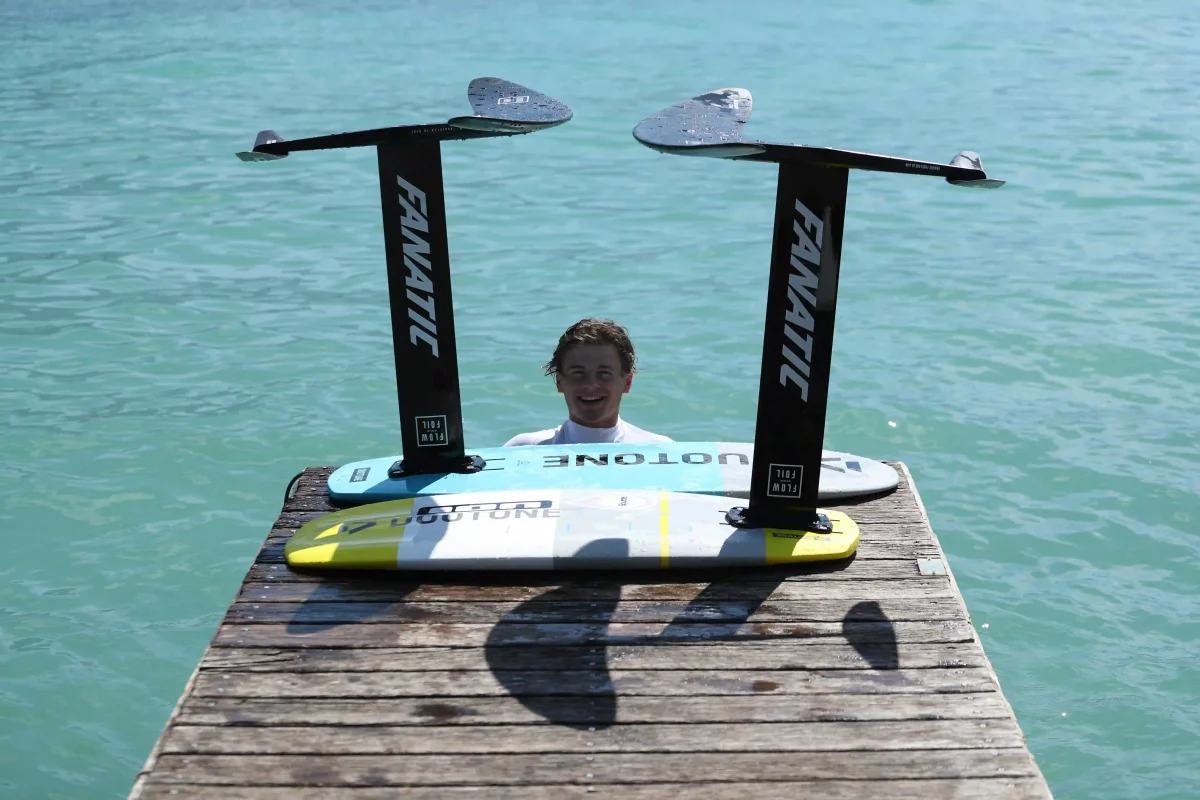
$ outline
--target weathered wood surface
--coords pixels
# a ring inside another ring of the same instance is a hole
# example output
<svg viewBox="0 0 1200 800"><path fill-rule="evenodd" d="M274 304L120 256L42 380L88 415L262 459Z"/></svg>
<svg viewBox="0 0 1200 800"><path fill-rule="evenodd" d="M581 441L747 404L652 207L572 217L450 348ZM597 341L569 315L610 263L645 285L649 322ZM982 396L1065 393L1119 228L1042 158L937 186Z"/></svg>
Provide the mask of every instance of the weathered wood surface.
<svg viewBox="0 0 1200 800"><path fill-rule="evenodd" d="M507 697L316 698L300 703L293 698L190 697L181 707L180 724L245 726L300 725L322 726L355 725L464 726L514 724L538 725L573 724L586 726L596 718L595 704L576 697L543 697L534 710ZM676 697L630 696L620 698L619 718L622 723L700 723L736 720L744 723L956 719L1007 719L1010 712L995 692L952 694L819 695L805 698L803 703L780 703L777 698L764 694L701 696L682 704Z"/></svg>
<svg viewBox="0 0 1200 800"><path fill-rule="evenodd" d="M707 643L716 642L753 642L781 638L804 638L818 641L835 637L855 643L924 642L974 642L974 630L968 622L960 621L907 622L717 623L704 622L675 625L668 623L499 623L495 624L427 623L355 625L329 625L298 623L250 624L222 624L213 643L221 646L310 647L350 647L363 648L413 646L496 647L534 645L586 645Z"/></svg>
<svg viewBox="0 0 1200 800"><path fill-rule="evenodd" d="M666 798L685 800L727 800L731 798L820 798L824 800L860 800L866 796L876 800L1040 800L1047 796L1042 778L975 778L966 779L889 780L885 783L842 780L771 782L744 782L624 784L617 787L559 783L548 785L406 786L399 795L407 800L559 800L563 798L589 798L618 796L627 800L662 800ZM218 795L224 800L323 800L334 797L350 800L394 800L398 797L397 787L379 788L346 786L335 789L291 786L236 786L222 785ZM214 786L164 782L151 785L140 795L147 800L210 800L214 795ZM865 794L872 789L885 790L886 794Z"/></svg>
<svg viewBox="0 0 1200 800"><path fill-rule="evenodd" d="M698 741L710 742L706 753L760 751L776 753L825 751L956 750L962 741L984 735L984 741L998 748L1021 747L1021 735L1013 720L986 720L759 723L618 724L593 731L563 726L498 725L465 727L357 726L329 726L314 737L312 726L276 726L265 728L183 725L164 746L163 753L180 753L297 755L442 754L448 752L464 754L613 753L693 753Z"/></svg>
<svg viewBox="0 0 1200 800"><path fill-rule="evenodd" d="M333 578L318 582L282 581L244 584L237 599L251 604L278 602L396 602L399 598L407 602L519 602L537 599L542 605L553 602L650 601L805 601L839 599L861 600L864 590L851 582L832 580L833 574L810 576L805 580L791 579L770 581L730 580L678 583L630 583L623 585L593 582L561 583L561 579L543 586L427 584L395 579L373 579L360 573L348 578ZM914 565L906 565L904 581L899 574L875 576L874 597L909 597L954 596L944 576L920 576Z"/></svg>
<svg viewBox="0 0 1200 800"><path fill-rule="evenodd" d="M496 670L474 673L465 678L460 672L360 673L251 673L202 670L194 686L193 696L318 698L323 697L468 697L512 695L561 696L693 696L752 693L799 694L851 694L980 692L995 688L986 669L810 670L743 670L679 672L605 669L600 666L589 670Z"/></svg>
<svg viewBox="0 0 1200 800"><path fill-rule="evenodd" d="M394 786L514 785L531 784L641 784L731 781L768 776L776 783L797 780L835 780L852 775L858 780L874 782L903 778L1032 777L1033 768L1027 752L1021 748L975 749L861 752L852 755L841 752L810 752L802 756L772 752L706 752L700 758L694 753L598 753L590 758L583 753L450 755L269 755L163 754L155 772L160 781L215 785ZM878 786L863 785L864 797L887 796Z"/></svg>
<svg viewBox="0 0 1200 800"><path fill-rule="evenodd" d="M898 669L901 663L907 668L954 667L983 667L983 653L969 644L950 643L882 645L876 648L852 646L844 640L829 639L819 643L782 638L706 646L694 645L652 645L611 646L604 650L565 646L529 646L511 649L504 654L506 669L559 670L578 668L582 662L597 666L600 662L627 670L764 669ZM494 668L483 648L432 647L394 648L215 648L205 659L205 667L212 670L266 672L381 672L490 670Z"/></svg>
<svg viewBox="0 0 1200 800"><path fill-rule="evenodd" d="M733 622L854 621L888 619L897 621L950 620L957 619L957 600L950 595L935 597L920 595L912 597L886 598L867 607L861 600L832 598L803 601L780 601L767 604L754 601L657 601L556 603L553 607L514 602L427 603L405 599L402 603L362 602L333 602L234 604L226 615L227 624L273 623L306 624L458 623L495 625L500 618L509 623L536 623L550 616L558 623L633 623L638 622L683 623L692 621Z"/></svg>
<svg viewBox="0 0 1200 800"><path fill-rule="evenodd" d="M452 798L549 798L602 795L629 799L823 796L827 798L1046 798L1050 796L980 645L950 573L924 575L917 562L945 562L906 470L896 493L846 507L863 531L859 553L848 562L719 571L635 572L619 576L583 573L320 574L291 571L283 561L283 545L299 526L331 510L323 486L330 469L310 469L299 479L132 792L135 798Z"/></svg>

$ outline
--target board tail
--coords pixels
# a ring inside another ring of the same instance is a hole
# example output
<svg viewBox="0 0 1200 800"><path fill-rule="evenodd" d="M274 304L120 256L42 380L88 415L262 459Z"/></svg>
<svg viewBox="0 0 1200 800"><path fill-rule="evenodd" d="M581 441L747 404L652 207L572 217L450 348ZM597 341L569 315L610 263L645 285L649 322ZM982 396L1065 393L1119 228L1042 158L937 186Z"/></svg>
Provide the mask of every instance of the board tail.
<svg viewBox="0 0 1200 800"><path fill-rule="evenodd" d="M749 505L731 509L726 519L736 527L778 527L827 532L830 521L816 511L830 378L843 231L850 169L943 177L954 185L994 189L1004 182L986 177L979 154L965 150L945 164L831 148L754 141L743 137L752 102L750 93L743 89L721 89L698 96L647 117L634 128L633 136L642 144L663 153L778 163L778 177Z"/></svg>
<svg viewBox="0 0 1200 800"><path fill-rule="evenodd" d="M572 119L572 111L563 103L524 86L497 78L476 78L468 86L468 100L476 114L439 123L364 130L288 141L271 130L259 132L252 150L236 154L243 161L276 161L293 152L366 146L377 148L394 356L404 458L396 471L400 475L479 471L483 466L482 458L466 455L463 433L440 142L522 134L557 126Z"/></svg>

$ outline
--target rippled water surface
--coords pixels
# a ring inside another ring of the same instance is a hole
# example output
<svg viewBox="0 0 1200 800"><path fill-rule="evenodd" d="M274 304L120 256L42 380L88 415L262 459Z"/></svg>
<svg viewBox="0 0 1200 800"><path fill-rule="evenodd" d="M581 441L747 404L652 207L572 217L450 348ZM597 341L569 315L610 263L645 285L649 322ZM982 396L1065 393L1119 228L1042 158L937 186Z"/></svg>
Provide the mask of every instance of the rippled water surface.
<svg viewBox="0 0 1200 800"><path fill-rule="evenodd" d="M539 370L559 332L582 315L613 315L631 329L643 366L623 413L636 424L683 440L751 438L775 175L769 166L664 157L636 145L629 132L641 117L708 88L743 85L755 94L755 136L940 160L969 147L1007 187L974 193L933 180L875 174L852 175L827 444L910 465L1002 684L1054 793L1061 797L1184 798L1200 783L1200 599L1198 383L1200 256L1197 75L1200 14L1194 5L1156 0L1116 8L1088 2L825 4L785 2L722 3L132 2L45 2L0 4L0 515L0 796L123 797L277 512L285 483L299 468L385 454L399 446L374 155L365 149L301 155L273 164L243 164L232 156L266 126L294 136L444 119L467 112L465 84L476 75L503 75L566 101L577 113L570 125L535 136L444 146L467 442L485 446L561 420L561 403Z"/></svg>

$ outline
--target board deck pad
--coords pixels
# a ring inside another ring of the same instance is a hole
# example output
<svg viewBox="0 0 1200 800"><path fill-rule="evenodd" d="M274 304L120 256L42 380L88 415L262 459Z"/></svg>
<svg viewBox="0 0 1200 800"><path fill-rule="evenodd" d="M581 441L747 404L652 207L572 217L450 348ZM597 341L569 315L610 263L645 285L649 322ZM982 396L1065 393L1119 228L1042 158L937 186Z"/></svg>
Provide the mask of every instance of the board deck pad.
<svg viewBox="0 0 1200 800"><path fill-rule="evenodd" d="M427 494L454 494L466 492L536 489L654 489L745 498L749 495L753 449L752 443L706 442L676 442L648 444L547 445L469 449L487 462L483 472L415 475L396 479L388 477L388 469L402 459L399 455L349 463L336 470L327 481L331 500L344 504L372 503ZM823 452L819 498L824 501L876 494L894 489L900 480L895 470L878 461L829 450Z"/></svg>
<svg viewBox="0 0 1200 800"><path fill-rule="evenodd" d="M325 515L302 526L285 545L286 558L291 567L426 570L672 569L723 566L754 566L847 558L855 552L860 536L857 524L842 512L824 511L834 528L830 533L768 529L734 528L724 521L727 510L738 502L732 498L655 490L611 491L522 489L513 491L422 496L360 506Z"/></svg>

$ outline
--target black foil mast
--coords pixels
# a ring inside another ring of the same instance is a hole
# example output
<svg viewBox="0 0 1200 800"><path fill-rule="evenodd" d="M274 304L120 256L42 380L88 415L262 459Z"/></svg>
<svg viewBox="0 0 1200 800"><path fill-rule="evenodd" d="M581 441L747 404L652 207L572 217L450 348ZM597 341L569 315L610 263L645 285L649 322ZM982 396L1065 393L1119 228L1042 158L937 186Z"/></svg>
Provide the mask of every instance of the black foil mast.
<svg viewBox="0 0 1200 800"><path fill-rule="evenodd" d="M298 151L370 146L377 147L393 342L404 458L388 472L394 477L416 474L478 471L484 464L478 456L467 456L464 443L440 147L440 142L522 134L556 126L571 120L572 112L565 104L525 87L496 78L481 78L471 81L467 94L476 115L453 118L444 123L365 130L287 141L271 130L259 133L253 150L236 154L244 161L276 160Z"/></svg>
<svg viewBox="0 0 1200 800"><path fill-rule="evenodd" d="M760 142L742 138L742 129L752 111L750 92L733 88L715 90L654 114L635 126L633 135L640 143L663 153L778 163L779 172L767 298L749 507L730 509L728 521L738 527L776 527L816 531L829 531L829 523L817 510L849 170L856 169L942 177L954 185L994 189L1004 182L987 178L977 153L962 151L948 165L830 148Z"/></svg>

